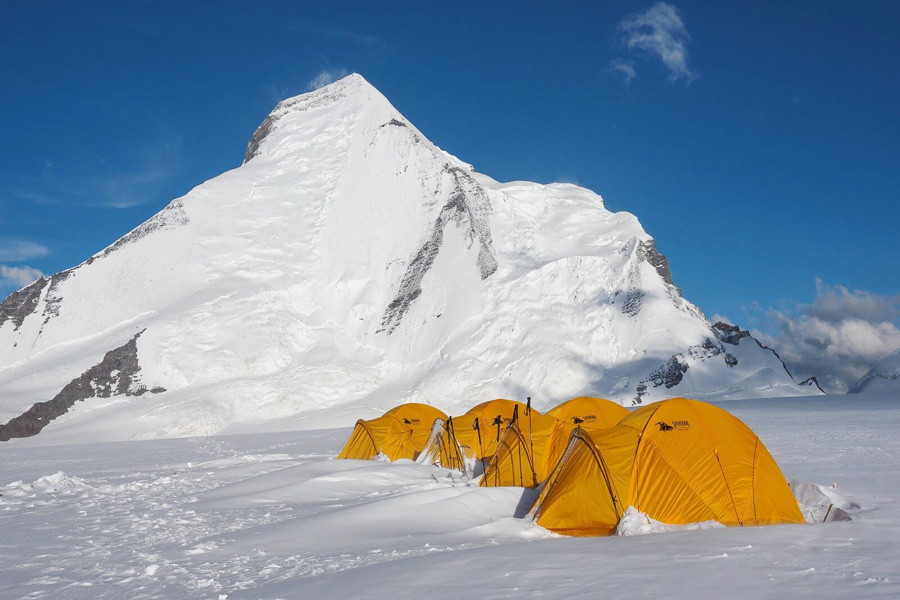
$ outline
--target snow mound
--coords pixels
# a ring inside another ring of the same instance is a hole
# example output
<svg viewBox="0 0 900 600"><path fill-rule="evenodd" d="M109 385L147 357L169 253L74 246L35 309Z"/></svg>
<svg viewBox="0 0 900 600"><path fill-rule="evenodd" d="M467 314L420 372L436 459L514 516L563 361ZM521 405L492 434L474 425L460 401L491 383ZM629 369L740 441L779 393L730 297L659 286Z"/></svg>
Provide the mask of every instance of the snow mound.
<svg viewBox="0 0 900 600"><path fill-rule="evenodd" d="M620 536L631 536L680 531L684 531L717 528L724 528L724 526L716 521L707 521L696 523L680 525L666 524L651 518L631 505L624 513L617 527L615 535Z"/></svg>
<svg viewBox="0 0 900 600"><path fill-rule="evenodd" d="M32 497L41 494L59 493L68 494L85 490L91 487L78 477L69 477L62 470L58 472L40 477L31 484L27 484L20 480L9 483L5 486L3 495L13 497Z"/></svg>
<svg viewBox="0 0 900 600"><path fill-rule="evenodd" d="M859 509L860 505L836 493L833 488L802 481L791 479L789 484L807 523L818 523L836 521L851 521L849 511Z"/></svg>

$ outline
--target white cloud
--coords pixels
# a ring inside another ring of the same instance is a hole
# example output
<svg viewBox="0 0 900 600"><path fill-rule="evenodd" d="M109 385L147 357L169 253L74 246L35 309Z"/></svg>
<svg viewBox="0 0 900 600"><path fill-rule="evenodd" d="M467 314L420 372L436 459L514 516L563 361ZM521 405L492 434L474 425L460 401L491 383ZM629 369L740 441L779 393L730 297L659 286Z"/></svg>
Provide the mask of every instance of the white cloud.
<svg viewBox="0 0 900 600"><path fill-rule="evenodd" d="M816 279L817 296L812 304L800 304L788 309L769 308L764 315L774 327L774 334L753 331L763 342L776 349L798 380L815 375L826 391L843 392L885 356L900 347L900 330L895 322L900 314L900 296L885 296L860 290L851 290L839 285L830 286Z"/></svg>
<svg viewBox="0 0 900 600"><path fill-rule="evenodd" d="M348 71L344 68L332 69L331 68L321 70L314 78L307 83L307 90L312 91L320 88L348 75Z"/></svg>
<svg viewBox="0 0 900 600"><path fill-rule="evenodd" d="M35 242L13 238L0 237L0 261L9 262L20 262L36 258L44 257L49 254L49 249L41 244Z"/></svg>
<svg viewBox="0 0 900 600"><path fill-rule="evenodd" d="M637 51L639 55L659 59L669 72L669 81L674 82L683 79L687 85L698 76L689 69L687 62L688 58L687 44L690 36L675 6L664 2L657 2L644 12L622 21L618 27L622 42L629 50ZM632 62L629 69L633 76L629 78L622 69L615 69L613 63L624 59L616 59L610 63L610 68L625 74L627 83L637 75Z"/></svg>
<svg viewBox="0 0 900 600"><path fill-rule="evenodd" d="M0 265L0 288L8 288L12 287L19 289L24 287L44 276L40 270L26 266L16 266Z"/></svg>
<svg viewBox="0 0 900 600"><path fill-rule="evenodd" d="M630 82L638 76L634 65L634 61L627 59L617 58L612 60L608 63L607 70L614 74L620 74L624 77L626 88L630 83Z"/></svg>

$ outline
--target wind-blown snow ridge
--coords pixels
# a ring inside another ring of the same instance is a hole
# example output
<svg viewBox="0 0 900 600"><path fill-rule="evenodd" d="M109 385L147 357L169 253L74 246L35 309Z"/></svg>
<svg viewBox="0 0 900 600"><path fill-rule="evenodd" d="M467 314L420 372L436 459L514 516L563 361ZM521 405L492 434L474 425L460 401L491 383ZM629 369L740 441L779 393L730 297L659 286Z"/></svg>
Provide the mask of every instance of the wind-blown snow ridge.
<svg viewBox="0 0 900 600"><path fill-rule="evenodd" d="M580 394L607 396L628 405L675 395L728 398L811 394L817 391L795 383L775 354L744 332L725 332L680 294L666 259L632 214L609 212L598 194L572 184L499 183L434 145L361 76L355 74L323 88L279 103L253 135L242 165L196 187L112 245L77 266L16 292L0 304L0 424L24 415L33 405L55 398L69 382L133 339L143 387L167 391L135 398L121 392L76 403L40 433L77 442L89 436L111 439L185 436L275 427L286 429L344 425L407 400L428 401L453 414L487 398L533 396L538 410Z"/></svg>

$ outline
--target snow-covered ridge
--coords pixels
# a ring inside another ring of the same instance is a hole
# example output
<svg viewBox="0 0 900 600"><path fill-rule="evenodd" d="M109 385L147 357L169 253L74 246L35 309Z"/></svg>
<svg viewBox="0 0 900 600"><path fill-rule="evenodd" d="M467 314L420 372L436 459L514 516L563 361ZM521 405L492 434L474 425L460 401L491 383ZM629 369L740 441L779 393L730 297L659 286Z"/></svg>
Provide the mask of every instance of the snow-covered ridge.
<svg viewBox="0 0 900 600"><path fill-rule="evenodd" d="M883 393L900 393L900 347L883 359L861 378L849 389L848 393L855 394L865 391Z"/></svg>
<svg viewBox="0 0 900 600"><path fill-rule="evenodd" d="M578 395L598 395L630 405L679 394L701 398L803 395L817 391L795 383L777 356L744 332L724 337L678 290L668 262L633 214L609 212L598 194L575 185L495 181L434 145L361 76L352 75L319 90L279 103L252 137L244 164L196 187L118 241L76 267L35 283L0 303L0 425L22 415L104 361L106 354L134 340L141 384L149 392L138 397L119 393L77 401L42 433L80 439L88 435L118 439L198 435L246 429L323 427L349 424L407 400L424 400L455 414L486 398L532 396L538 409Z"/></svg>

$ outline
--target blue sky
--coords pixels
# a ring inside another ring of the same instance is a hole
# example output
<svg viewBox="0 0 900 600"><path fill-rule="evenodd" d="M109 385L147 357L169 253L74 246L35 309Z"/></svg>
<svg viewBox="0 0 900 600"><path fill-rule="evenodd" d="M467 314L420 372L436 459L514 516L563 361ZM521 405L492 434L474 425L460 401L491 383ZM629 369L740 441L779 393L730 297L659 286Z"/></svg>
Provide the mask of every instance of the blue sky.
<svg viewBox="0 0 900 600"><path fill-rule="evenodd" d="M570 3L563 8L547 3L320 3L266 2L260 8L225 2L153 3L3 3L0 7L0 140L0 295L10 292L31 273L53 273L84 260L199 183L239 164L253 130L278 100L304 92L319 73L360 72L433 141L499 180L571 181L598 191L611 209L634 212L670 260L677 285L710 316L719 314L762 331L782 347L802 339L795 352L809 371L827 355L809 356L818 345L840 359L848 314L872 327L855 345L870 346L855 371L900 340L897 224L900 219L900 43L896 34L900 2L677 2L666 4L648 2ZM817 306L843 299L846 311L820 311ZM854 313L866 301L882 309Z"/></svg>

